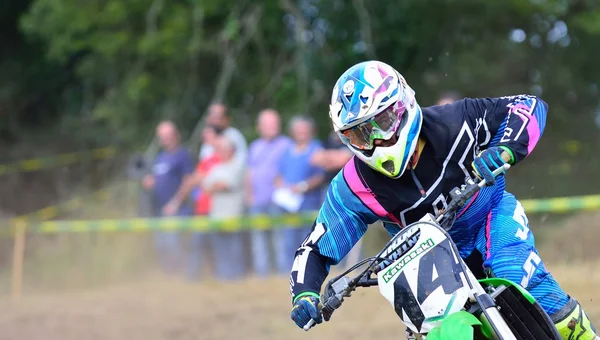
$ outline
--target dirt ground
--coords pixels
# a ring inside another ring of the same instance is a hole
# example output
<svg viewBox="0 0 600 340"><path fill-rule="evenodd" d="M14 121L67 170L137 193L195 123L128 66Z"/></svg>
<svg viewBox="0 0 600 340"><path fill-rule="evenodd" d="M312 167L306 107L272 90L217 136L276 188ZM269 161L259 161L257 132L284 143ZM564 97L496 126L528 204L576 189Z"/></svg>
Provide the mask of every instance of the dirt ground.
<svg viewBox="0 0 600 340"><path fill-rule="evenodd" d="M129 264L148 259L148 254L139 245L148 243L141 234L107 234L100 238L84 234L50 238L29 243L29 250L39 250L39 257L30 252L26 266L24 296L19 300L0 296L0 340L122 340L261 339L404 339L404 327L389 304L378 292L376 288L357 290L334 315L331 321L305 332L295 326L289 318L290 304L288 277L273 278L266 280L251 279L234 283L205 282L201 283L189 283L182 279L150 278L133 270ZM600 212L576 215L560 221L561 228L554 228L543 220L531 220L536 227L536 234L543 245L539 250L547 266L565 290L581 302L592 319L600 328L600 249L598 245L600 225ZM3 281L0 293L8 293L10 285Z"/></svg>
<svg viewBox="0 0 600 340"><path fill-rule="evenodd" d="M21 340L79 340L83 339L132 340L242 339L363 339L368 338L403 339L403 328L389 304L380 296L375 288L357 291L333 317L330 322L318 326L307 333L297 328L289 319L290 299L287 278L274 278L266 280L250 279L242 282L232 283L207 282L194 284L176 280L158 279L136 284L124 284L98 289L75 292L33 295L29 294L16 301L9 298L0 299L0 339ZM563 287L578 298L596 323L600 322L600 289L600 261L576 266L556 265L549 267Z"/></svg>

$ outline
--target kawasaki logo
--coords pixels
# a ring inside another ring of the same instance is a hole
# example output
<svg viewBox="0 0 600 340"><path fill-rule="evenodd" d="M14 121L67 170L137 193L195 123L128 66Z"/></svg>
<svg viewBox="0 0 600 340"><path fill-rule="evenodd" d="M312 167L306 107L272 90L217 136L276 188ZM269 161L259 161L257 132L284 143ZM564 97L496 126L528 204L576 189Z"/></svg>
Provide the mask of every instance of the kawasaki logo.
<svg viewBox="0 0 600 340"><path fill-rule="evenodd" d="M410 249L416 244L421 235L419 226L413 226L408 229L401 232L381 255L380 257L387 259L378 265L378 270L384 270L387 266L401 257Z"/></svg>
<svg viewBox="0 0 600 340"><path fill-rule="evenodd" d="M426 251L426 250L430 249L435 246L435 242L430 238L423 242L412 250L399 260L398 260L396 264L390 267L382 276L385 282L387 283L400 271L404 268L404 266L411 262L415 258Z"/></svg>

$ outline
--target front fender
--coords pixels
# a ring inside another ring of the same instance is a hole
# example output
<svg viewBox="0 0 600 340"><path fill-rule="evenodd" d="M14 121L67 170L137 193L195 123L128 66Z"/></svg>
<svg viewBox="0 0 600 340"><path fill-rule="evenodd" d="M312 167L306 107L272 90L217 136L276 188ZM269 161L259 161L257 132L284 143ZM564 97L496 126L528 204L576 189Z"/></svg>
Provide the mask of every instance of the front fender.
<svg viewBox="0 0 600 340"><path fill-rule="evenodd" d="M450 315L446 317L440 326L433 329L427 334L427 340L470 340L474 339L474 326L482 326L481 321L471 314L465 311L461 311Z"/></svg>
<svg viewBox="0 0 600 340"><path fill-rule="evenodd" d="M536 300L531 294L531 293L521 286L509 280L501 278L488 278L484 279L477 280L481 283L485 285L490 285L494 287L497 287L501 285L504 285L508 287L512 286L516 288L531 304L534 304Z"/></svg>

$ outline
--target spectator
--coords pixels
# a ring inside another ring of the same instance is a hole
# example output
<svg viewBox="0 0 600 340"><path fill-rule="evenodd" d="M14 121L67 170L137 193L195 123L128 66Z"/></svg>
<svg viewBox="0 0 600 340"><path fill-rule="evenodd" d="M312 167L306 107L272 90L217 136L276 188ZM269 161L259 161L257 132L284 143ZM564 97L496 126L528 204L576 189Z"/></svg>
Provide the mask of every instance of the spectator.
<svg viewBox="0 0 600 340"><path fill-rule="evenodd" d="M195 172L184 181L177 192L170 201L163 209L164 215L174 215L181 205L187 199L190 194L195 192L195 201L194 214L198 216L208 216L211 208L211 196L199 189L199 187L202 181L213 167L221 162L220 156L216 153L211 154L198 162ZM191 235L191 249L190 260L188 270L188 275L190 279L195 279L201 271L202 267L203 232L193 232ZM211 125L206 125L203 129L202 134L203 144L215 147L218 138L223 133L218 127Z"/></svg>
<svg viewBox="0 0 600 340"><path fill-rule="evenodd" d="M325 170L323 187L323 196L325 195L330 182L353 156L352 152L343 143L335 131L332 131L328 136L323 150L316 152L311 159L311 164L315 166L323 168Z"/></svg>
<svg viewBox="0 0 600 340"><path fill-rule="evenodd" d="M209 218L219 220L233 218L239 218L243 216L244 206L244 163L236 156L235 143L223 134L218 140L215 146L215 150L222 162L212 168L202 182L202 189L211 195L212 200ZM215 232L212 244L214 248L216 276L222 279L235 279L241 277L244 273L243 241L241 232Z"/></svg>
<svg viewBox="0 0 600 340"><path fill-rule="evenodd" d="M279 166L279 172L275 182L276 190L274 196L275 203L279 206L278 211L284 213L286 208L282 208L283 203L289 199L277 199L279 193L291 192L301 203L297 209L286 210L289 212L304 212L317 210L321 204L320 186L323 182L323 169L312 165L310 161L314 154L323 148L321 143L314 138L314 123L310 118L297 116L290 123L290 134L293 140L293 144L289 146L283 154ZM280 273L288 274L292 265L295 251L303 238L308 234L309 226L293 229L288 227L278 228L274 232L277 268Z"/></svg>
<svg viewBox="0 0 600 340"><path fill-rule="evenodd" d="M235 158L239 157L242 162L245 162L247 155L247 143L245 138L239 130L231 126L230 125L230 118L227 112L227 107L221 103L215 103L210 106L206 121L207 124L213 125L222 130L224 135L228 137L234 144L236 149L236 153ZM210 155L214 152L214 148L210 145L203 145L201 148L199 158L201 159Z"/></svg>
<svg viewBox="0 0 600 340"><path fill-rule="evenodd" d="M163 217L162 210L176 192L181 184L193 171L193 163L189 153L180 143L179 133L174 123L170 121L163 121L157 126L156 133L163 150L159 153L154 161L151 174L145 176L142 181L143 187L152 193L152 212L155 217ZM155 242L161 264L166 271L176 270L181 264L182 253L178 232L174 231L164 232L160 231L155 233ZM183 205L172 214L182 216L191 216L191 210L189 206Z"/></svg>
<svg viewBox="0 0 600 340"><path fill-rule="evenodd" d="M439 99L438 100L437 105L444 105L453 103L458 100L462 98L460 94L458 92L454 91L445 91L447 92L442 92Z"/></svg>
<svg viewBox="0 0 600 340"><path fill-rule="evenodd" d="M257 127L260 138L252 142L249 148L248 168L246 175L246 201L249 211L249 215L268 214L272 212L271 200L274 189L274 183L282 156L291 143L289 138L280 134L281 126L278 112L271 109L265 109L259 113ZM267 276L270 270L270 245L268 241L270 230L252 230L251 235L253 270L259 276Z"/></svg>
<svg viewBox="0 0 600 340"><path fill-rule="evenodd" d="M352 158L353 154L346 145L345 146L335 131L331 131L326 141L324 150L316 152L311 159L311 164L325 169L324 182L322 186L322 199L324 200L331 181L351 158ZM360 259L362 243L361 239L353 248L342 261L344 262L343 266L348 267L355 264Z"/></svg>

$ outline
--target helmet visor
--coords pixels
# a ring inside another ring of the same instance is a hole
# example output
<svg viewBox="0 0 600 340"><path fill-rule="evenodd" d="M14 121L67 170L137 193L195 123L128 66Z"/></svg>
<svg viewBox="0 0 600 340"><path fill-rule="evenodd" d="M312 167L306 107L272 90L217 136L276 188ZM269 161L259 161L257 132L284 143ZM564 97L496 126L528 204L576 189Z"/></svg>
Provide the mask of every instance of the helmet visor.
<svg viewBox="0 0 600 340"><path fill-rule="evenodd" d="M395 112L392 105L369 120L362 123L349 129L341 131L341 133L349 142L355 148L362 150L371 150L374 146L374 141L378 139L383 140L388 140L397 132L403 112L399 113Z"/></svg>

